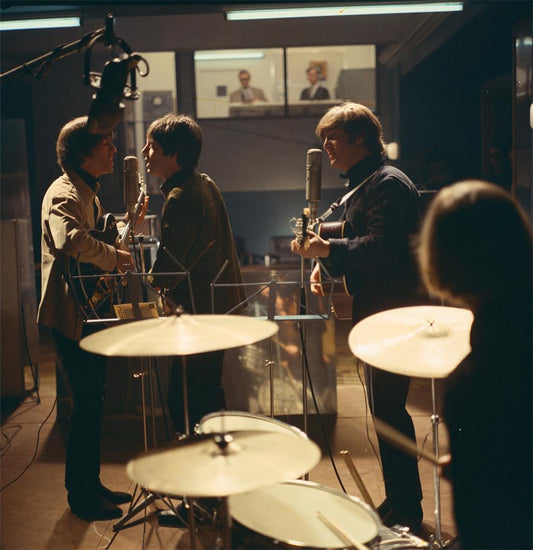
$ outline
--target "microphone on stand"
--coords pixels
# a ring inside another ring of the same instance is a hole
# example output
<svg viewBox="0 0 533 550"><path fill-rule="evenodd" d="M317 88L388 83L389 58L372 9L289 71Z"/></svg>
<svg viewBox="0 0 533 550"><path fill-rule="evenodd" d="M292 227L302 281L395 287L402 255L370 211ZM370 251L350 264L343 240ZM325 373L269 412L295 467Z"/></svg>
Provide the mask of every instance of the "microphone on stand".
<svg viewBox="0 0 533 550"><path fill-rule="evenodd" d="M139 193L139 184L138 161L137 157L133 156L128 156L124 158L124 169L123 173L124 177L123 184L123 198L127 211L129 215L129 219L133 222L134 213Z"/></svg>
<svg viewBox="0 0 533 550"><path fill-rule="evenodd" d="M135 74L135 68L142 58L139 54L134 53L122 59L115 58L105 64L96 93L92 97L92 102L88 116L87 128L89 133L103 135L111 134L124 118L125 105L122 103L122 99L136 99L138 95L135 89L126 85L127 77Z"/></svg>
<svg viewBox="0 0 533 550"><path fill-rule="evenodd" d="M322 151L316 148L307 150L306 163L306 200L309 204L309 212L310 210L309 221L313 224L317 217L317 211L321 196L321 179L322 157Z"/></svg>

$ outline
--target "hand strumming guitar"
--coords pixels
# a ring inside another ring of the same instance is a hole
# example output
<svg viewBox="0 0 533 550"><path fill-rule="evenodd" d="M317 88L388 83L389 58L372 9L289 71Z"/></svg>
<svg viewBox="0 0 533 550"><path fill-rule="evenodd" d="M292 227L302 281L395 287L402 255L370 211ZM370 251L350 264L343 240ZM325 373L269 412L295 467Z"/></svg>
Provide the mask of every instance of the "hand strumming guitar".
<svg viewBox="0 0 533 550"><path fill-rule="evenodd" d="M134 271L134 265L132 256L130 252L117 248L117 264L116 269L122 272Z"/></svg>
<svg viewBox="0 0 533 550"><path fill-rule="evenodd" d="M306 242L302 244L298 239L294 239L291 243L291 251L294 253L306 258L328 257L330 252L330 242L322 238L317 234L310 230L307 230L307 237ZM317 262L310 276L311 288L311 293L322 296L325 295L321 279L320 267Z"/></svg>

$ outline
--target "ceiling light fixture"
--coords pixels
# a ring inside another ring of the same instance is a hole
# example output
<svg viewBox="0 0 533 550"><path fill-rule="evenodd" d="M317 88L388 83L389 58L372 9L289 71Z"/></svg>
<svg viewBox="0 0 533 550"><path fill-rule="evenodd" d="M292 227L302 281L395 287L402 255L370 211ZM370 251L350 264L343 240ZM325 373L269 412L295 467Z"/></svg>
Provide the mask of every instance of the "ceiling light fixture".
<svg viewBox="0 0 533 550"><path fill-rule="evenodd" d="M264 57L264 53L260 52L234 52L214 51L212 52L195 52L194 57L195 61L227 60L246 59L261 59Z"/></svg>
<svg viewBox="0 0 533 550"><path fill-rule="evenodd" d="M227 10L225 14L228 21L293 18L362 15L383 15L396 14L449 12L462 11L464 2L426 2L422 3L376 4L348 6L331 6L300 8L249 9L235 10Z"/></svg>
<svg viewBox="0 0 533 550"><path fill-rule="evenodd" d="M25 30L30 30L54 28L62 28L79 27L81 24L81 18L69 16L70 17L43 18L16 20L4 20L0 21L0 31Z"/></svg>

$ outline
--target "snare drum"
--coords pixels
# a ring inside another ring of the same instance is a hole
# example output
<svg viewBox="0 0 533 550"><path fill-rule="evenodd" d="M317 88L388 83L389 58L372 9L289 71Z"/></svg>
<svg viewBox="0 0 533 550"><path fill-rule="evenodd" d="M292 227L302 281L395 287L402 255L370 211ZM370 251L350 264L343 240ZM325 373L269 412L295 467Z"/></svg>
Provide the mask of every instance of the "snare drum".
<svg viewBox="0 0 533 550"><path fill-rule="evenodd" d="M296 427L272 418L239 411L221 411L206 415L200 421L197 430L199 434L226 432L246 430L247 431L260 431L279 432L301 437L307 438L306 434Z"/></svg>
<svg viewBox="0 0 533 550"><path fill-rule="evenodd" d="M358 499L333 489L309 481L291 481L263 487L246 493L229 496L229 510L234 524L233 535L234 543L232 547L247 549L306 548L341 549L351 546L330 529L318 516L318 511L336 525L353 540L359 541L370 548L375 547L379 541L379 519L369 506Z"/></svg>

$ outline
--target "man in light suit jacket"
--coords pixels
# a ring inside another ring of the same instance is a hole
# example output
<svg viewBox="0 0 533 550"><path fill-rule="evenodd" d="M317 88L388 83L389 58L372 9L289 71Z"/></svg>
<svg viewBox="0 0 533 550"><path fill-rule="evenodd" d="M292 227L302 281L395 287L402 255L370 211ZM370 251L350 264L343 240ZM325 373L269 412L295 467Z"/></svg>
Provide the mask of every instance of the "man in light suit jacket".
<svg viewBox="0 0 533 550"><path fill-rule="evenodd" d="M251 78L249 71L245 70L241 70L238 75L241 83L241 88L230 93L230 102L235 103L241 102L244 103L255 103L259 101L268 101L262 89L249 86Z"/></svg>

